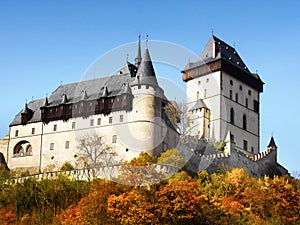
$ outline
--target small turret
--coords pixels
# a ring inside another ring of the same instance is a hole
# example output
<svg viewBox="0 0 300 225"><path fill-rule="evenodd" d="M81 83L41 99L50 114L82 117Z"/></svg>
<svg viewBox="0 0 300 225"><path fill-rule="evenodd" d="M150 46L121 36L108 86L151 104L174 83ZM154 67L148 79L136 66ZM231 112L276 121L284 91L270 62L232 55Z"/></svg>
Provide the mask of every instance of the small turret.
<svg viewBox="0 0 300 225"><path fill-rule="evenodd" d="M141 47L140 34L139 34L138 38L138 42L137 57L135 59L135 64L138 68L142 60L141 53Z"/></svg>
<svg viewBox="0 0 300 225"><path fill-rule="evenodd" d="M87 100L88 97L87 94L86 90L83 90L82 93L81 99L82 101Z"/></svg>
<svg viewBox="0 0 300 225"><path fill-rule="evenodd" d="M49 97L46 97L44 103L43 102L43 107L47 107L49 105L48 98Z"/></svg>
<svg viewBox="0 0 300 225"><path fill-rule="evenodd" d="M107 86L105 86L103 90L103 92L101 96L102 97L108 97L108 93L109 95Z"/></svg>
<svg viewBox="0 0 300 225"><path fill-rule="evenodd" d="M148 48L146 48L140 65L137 72L135 80L132 83L132 85L139 85L137 84L149 85L157 87L158 85L158 84L153 66Z"/></svg>
<svg viewBox="0 0 300 225"><path fill-rule="evenodd" d="M27 103L26 103L24 108L22 112L21 113L21 123L24 125L25 124L32 118L33 112L28 106Z"/></svg>
<svg viewBox="0 0 300 225"><path fill-rule="evenodd" d="M66 94L65 92L62 96L62 100L61 104L63 104L67 103L68 99Z"/></svg>
<svg viewBox="0 0 300 225"><path fill-rule="evenodd" d="M273 135L270 140L269 145L266 147L271 148L275 150L277 149L277 146L273 137Z"/></svg>

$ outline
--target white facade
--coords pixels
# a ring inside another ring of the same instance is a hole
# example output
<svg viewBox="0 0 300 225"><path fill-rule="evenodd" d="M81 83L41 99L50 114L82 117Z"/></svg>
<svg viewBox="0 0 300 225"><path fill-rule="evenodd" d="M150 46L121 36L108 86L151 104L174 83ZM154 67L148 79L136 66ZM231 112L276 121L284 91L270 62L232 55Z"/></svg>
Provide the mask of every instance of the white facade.
<svg viewBox="0 0 300 225"><path fill-rule="evenodd" d="M263 82L260 79L257 74L251 74L235 50L224 42L213 36L207 44L200 57L199 61L187 65L183 72L183 80L186 81L187 107L187 114L191 121L189 124L189 135L192 136L199 134L213 142L217 141L221 142L225 140L228 133L231 133L231 141L235 142L237 149L246 153L254 154L259 153L260 146L259 145L260 140L259 136L260 124L259 117L259 96L262 91ZM195 114L195 110L190 110L199 106L199 101L203 102L202 107L203 111L209 110L210 114L209 122L207 122L207 117ZM208 128L209 130L209 138L205 134ZM206 126L203 126L204 123L210 123Z"/></svg>

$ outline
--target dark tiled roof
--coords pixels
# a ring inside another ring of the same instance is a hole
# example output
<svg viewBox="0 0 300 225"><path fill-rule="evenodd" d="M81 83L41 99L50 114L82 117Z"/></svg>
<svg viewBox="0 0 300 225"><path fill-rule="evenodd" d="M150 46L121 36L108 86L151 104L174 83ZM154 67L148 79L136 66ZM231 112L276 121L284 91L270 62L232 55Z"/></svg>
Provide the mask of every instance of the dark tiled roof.
<svg viewBox="0 0 300 225"><path fill-rule="evenodd" d="M213 35L212 35L199 57L198 61L190 63L188 63L184 69L184 71L207 64L214 61L221 59L226 61L237 67L255 78L260 81L262 81L261 80L258 75L259 74L252 74L247 67L237 52L235 48L229 45L220 39Z"/></svg>
<svg viewBox="0 0 300 225"><path fill-rule="evenodd" d="M31 101L23 110L16 115L10 126L17 125L21 124L21 114L25 109L26 111L30 110L33 112L32 117L28 122L29 123L37 122L41 121L41 115L40 108L46 105L49 107L56 106L64 103L68 104L80 101L84 98L87 100L93 100L97 99L104 94L109 97L119 95L125 93L131 92L130 87L127 87L127 83L131 83L134 79L130 74L123 74L119 75L116 75L78 82L59 86L51 95L49 98L40 99Z"/></svg>
<svg viewBox="0 0 300 225"><path fill-rule="evenodd" d="M191 111L203 108L207 108L206 104L204 103L202 99L199 99L196 103L191 109L190 111Z"/></svg>
<svg viewBox="0 0 300 225"><path fill-rule="evenodd" d="M148 48L146 48L140 65L139 65L135 80L134 81L132 84L132 85L143 84L155 86L158 86L158 84L153 66L150 56Z"/></svg>
<svg viewBox="0 0 300 225"><path fill-rule="evenodd" d="M29 122L30 123L37 122L41 121L41 114L40 107L44 105L45 99L39 99L37 100L33 100L28 104L28 108L33 111L31 112L33 113L31 118ZM15 117L10 126L17 125L21 124L21 115L22 111L20 111Z"/></svg>
<svg viewBox="0 0 300 225"><path fill-rule="evenodd" d="M268 147L273 147L277 148L275 141L272 135L269 145L266 147L270 148Z"/></svg>

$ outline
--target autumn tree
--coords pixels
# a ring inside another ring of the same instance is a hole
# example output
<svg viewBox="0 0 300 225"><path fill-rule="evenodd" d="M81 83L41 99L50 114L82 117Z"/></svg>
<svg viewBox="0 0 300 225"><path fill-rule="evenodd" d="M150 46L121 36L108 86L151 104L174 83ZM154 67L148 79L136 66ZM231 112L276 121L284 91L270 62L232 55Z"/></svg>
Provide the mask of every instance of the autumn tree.
<svg viewBox="0 0 300 225"><path fill-rule="evenodd" d="M154 183L156 183L162 181L165 177L163 173L156 171L154 162L155 163L156 162L155 158L146 153L142 152L141 152L139 156L135 158L134 158L129 162L125 162L122 166L120 170L120 174L118 179L118 183L119 182L126 185L138 187L145 186L149 186Z"/></svg>
<svg viewBox="0 0 300 225"><path fill-rule="evenodd" d="M106 144L104 140L105 139L103 136L99 136L95 134L91 135L87 135L83 136L77 140L78 144L77 148L78 150L78 154L79 156L77 162L82 163L84 168L87 168L92 169L93 173L93 177L97 177L98 173L97 174L97 169L98 167L107 166L118 164L120 163L120 159L119 159L116 151L110 146Z"/></svg>
<svg viewBox="0 0 300 225"><path fill-rule="evenodd" d="M177 148L173 148L161 153L162 154L158 157L157 161L158 163L167 164L176 167L181 168L185 165L186 161L182 154L181 154L180 150L176 149Z"/></svg>

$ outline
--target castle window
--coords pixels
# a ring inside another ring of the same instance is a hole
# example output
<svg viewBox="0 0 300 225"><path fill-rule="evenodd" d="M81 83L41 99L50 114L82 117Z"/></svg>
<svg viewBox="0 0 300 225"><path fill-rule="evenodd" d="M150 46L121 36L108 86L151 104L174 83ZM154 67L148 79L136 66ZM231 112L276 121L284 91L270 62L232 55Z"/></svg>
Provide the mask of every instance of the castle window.
<svg viewBox="0 0 300 225"><path fill-rule="evenodd" d="M57 125L56 123L53 127L53 131L57 131Z"/></svg>
<svg viewBox="0 0 300 225"><path fill-rule="evenodd" d="M72 129L76 129L75 128L76 123L74 122L72 122Z"/></svg>
<svg viewBox="0 0 300 225"><path fill-rule="evenodd" d="M259 111L259 105L258 101L254 100L254 111L258 113Z"/></svg>
<svg viewBox="0 0 300 225"><path fill-rule="evenodd" d="M242 85L239 85L239 89L242 90Z"/></svg>
<svg viewBox="0 0 300 225"><path fill-rule="evenodd" d="M98 118L97 121L97 125L101 125L101 118Z"/></svg>
<svg viewBox="0 0 300 225"><path fill-rule="evenodd" d="M16 130L15 133L15 137L18 137L19 133L19 130Z"/></svg>
<svg viewBox="0 0 300 225"><path fill-rule="evenodd" d="M50 143L50 150L54 150L54 143Z"/></svg>
<svg viewBox="0 0 300 225"><path fill-rule="evenodd" d="M232 94L233 94L231 89L230 92L230 99L232 99Z"/></svg>
<svg viewBox="0 0 300 225"><path fill-rule="evenodd" d="M233 81L231 79L230 81L230 85L233 85Z"/></svg>
<svg viewBox="0 0 300 225"><path fill-rule="evenodd" d="M206 88L205 90L204 88L204 98L206 98L207 92Z"/></svg>
<svg viewBox="0 0 300 225"><path fill-rule="evenodd" d="M230 110L230 123L233 124L234 124L234 116L235 118L234 114L234 110L232 107Z"/></svg>
<svg viewBox="0 0 300 225"><path fill-rule="evenodd" d="M207 78L206 80L207 84L209 82L209 78Z"/></svg>
<svg viewBox="0 0 300 225"><path fill-rule="evenodd" d="M112 117L109 117L109 124L112 124Z"/></svg>
<svg viewBox="0 0 300 225"><path fill-rule="evenodd" d="M116 143L117 141L117 135L113 135L112 138L112 143Z"/></svg>
<svg viewBox="0 0 300 225"><path fill-rule="evenodd" d="M26 148L26 150L25 155L29 156L32 155L32 146L29 144Z"/></svg>
<svg viewBox="0 0 300 225"><path fill-rule="evenodd" d="M246 97L246 102L245 105L247 109L248 107L248 99Z"/></svg>
<svg viewBox="0 0 300 225"><path fill-rule="evenodd" d="M119 122L123 122L123 115L120 115L120 117Z"/></svg>
<svg viewBox="0 0 300 225"><path fill-rule="evenodd" d="M70 142L68 141L66 141L65 144L65 149L69 149Z"/></svg>
<svg viewBox="0 0 300 225"><path fill-rule="evenodd" d="M243 129L246 130L247 130L247 118L245 114L243 116Z"/></svg>
<svg viewBox="0 0 300 225"><path fill-rule="evenodd" d="M238 93L236 93L236 102L238 102Z"/></svg>
<svg viewBox="0 0 300 225"><path fill-rule="evenodd" d="M247 151L248 147L248 143L245 139L243 142L243 149Z"/></svg>
<svg viewBox="0 0 300 225"><path fill-rule="evenodd" d="M141 85L138 85L138 89L141 89Z"/></svg>
<svg viewBox="0 0 300 225"><path fill-rule="evenodd" d="M90 122L90 126L94 126L94 119L91 119Z"/></svg>
<svg viewBox="0 0 300 225"><path fill-rule="evenodd" d="M252 96L251 95L251 90L248 90L248 95Z"/></svg>
<svg viewBox="0 0 300 225"><path fill-rule="evenodd" d="M201 81L198 81L198 85L202 84L201 83Z"/></svg>
<svg viewBox="0 0 300 225"><path fill-rule="evenodd" d="M146 89L149 89L149 85L146 85Z"/></svg>
<svg viewBox="0 0 300 225"><path fill-rule="evenodd" d="M232 134L230 134L230 141L233 142L234 142L234 135Z"/></svg>
<svg viewBox="0 0 300 225"><path fill-rule="evenodd" d="M251 152L254 153L254 149L255 148L251 147Z"/></svg>
<svg viewBox="0 0 300 225"><path fill-rule="evenodd" d="M35 128L32 128L31 134L35 134Z"/></svg>
<svg viewBox="0 0 300 225"><path fill-rule="evenodd" d="M200 99L199 98L199 91L197 91L196 94L196 100Z"/></svg>

